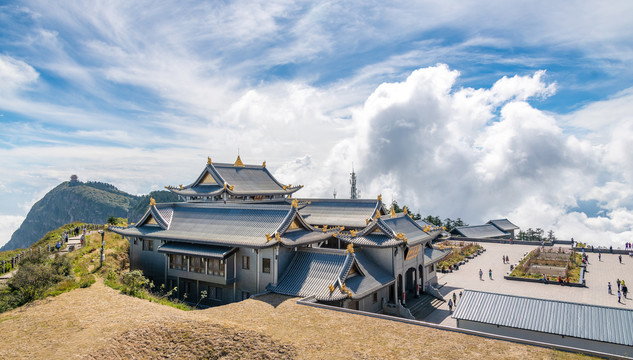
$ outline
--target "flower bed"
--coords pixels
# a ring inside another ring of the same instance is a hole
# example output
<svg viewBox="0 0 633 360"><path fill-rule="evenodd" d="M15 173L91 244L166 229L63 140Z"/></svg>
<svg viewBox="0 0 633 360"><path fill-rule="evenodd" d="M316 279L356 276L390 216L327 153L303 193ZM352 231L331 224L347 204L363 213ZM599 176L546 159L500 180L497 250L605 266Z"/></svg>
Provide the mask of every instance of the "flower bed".
<svg viewBox="0 0 633 360"><path fill-rule="evenodd" d="M572 251L564 250L560 247L558 250L552 249L549 251L543 251L538 248L531 252L524 258L519 263L508 276L509 279L515 278L530 279L543 279L544 276L546 281L552 281L557 282L559 276L564 279L568 279L570 283L580 283L580 276L582 260L582 255Z"/></svg>
<svg viewBox="0 0 633 360"><path fill-rule="evenodd" d="M440 268L442 272L452 271L452 269L466 262L481 253L484 249L483 247L475 243L460 241L444 241L436 246L441 250L449 248L452 249L452 253L438 263L438 268Z"/></svg>

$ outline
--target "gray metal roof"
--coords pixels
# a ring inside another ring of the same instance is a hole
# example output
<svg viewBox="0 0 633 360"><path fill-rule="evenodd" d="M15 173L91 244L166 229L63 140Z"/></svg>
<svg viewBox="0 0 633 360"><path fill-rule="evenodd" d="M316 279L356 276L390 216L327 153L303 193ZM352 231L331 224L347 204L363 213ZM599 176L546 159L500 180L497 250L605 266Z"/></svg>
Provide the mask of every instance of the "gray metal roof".
<svg viewBox="0 0 633 360"><path fill-rule="evenodd" d="M503 231L509 231L519 229L519 227L510 222L508 219L498 219L494 220L490 220L487 224L491 224Z"/></svg>
<svg viewBox="0 0 633 360"><path fill-rule="evenodd" d="M457 232L459 234L465 237L472 238L490 238L505 237L510 234L504 232L500 230L492 224L485 224L487 225L482 225L459 227L456 228L451 231L453 233Z"/></svg>
<svg viewBox="0 0 633 360"><path fill-rule="evenodd" d="M449 254L450 254L450 251L446 250L442 250L431 248L425 247L424 250L424 261L425 265L428 265L436 262L442 259Z"/></svg>
<svg viewBox="0 0 633 360"><path fill-rule="evenodd" d="M361 298L393 282L394 278L379 267L361 253L347 253L342 250L315 248L305 248L297 251L293 259L282 276L277 286L268 288L274 292L287 295L307 297L313 295L320 301L331 301L344 299L349 296L340 290L343 283L352 293L352 299ZM353 274L349 274L353 266L358 270ZM330 292L329 285L334 286L334 291Z"/></svg>
<svg viewBox="0 0 633 360"><path fill-rule="evenodd" d="M164 240L204 243L216 245L263 247L273 246L278 241L274 238L269 242L266 237L266 233L272 236L279 232L281 244L292 246L325 240L333 235L339 229L333 229L325 232L315 231L310 225L305 224L294 208L286 204L234 204L212 203L170 203L152 206L144 218L151 214L159 214L159 211L172 216L168 227L147 226L140 222L137 226L124 229L112 227L113 231L125 236L133 236ZM300 222L301 228L288 230L289 226L296 218Z"/></svg>
<svg viewBox="0 0 633 360"><path fill-rule="evenodd" d="M238 248L232 247L211 246L209 245L197 244L170 242L159 247L157 251L160 252L172 254L179 254L193 256L198 256L224 259L232 254Z"/></svg>
<svg viewBox="0 0 633 360"><path fill-rule="evenodd" d="M605 342L633 346L633 310L576 303L508 295L469 290L465 290L452 317L461 320L467 320L502 326Z"/></svg>
<svg viewBox="0 0 633 360"><path fill-rule="evenodd" d="M440 235L441 230L435 230L428 233L422 230L422 226L408 216L399 216L391 218L388 215L372 220L364 229L360 230L356 236L352 236L349 231L344 231L337 234L335 236L345 242L360 246L373 247L391 247L406 243L403 239L396 238L396 234L400 233L404 234L407 240L407 244L411 246L433 239Z"/></svg>
<svg viewBox="0 0 633 360"><path fill-rule="evenodd" d="M366 219L372 218L377 210L382 208L381 204L378 200L355 199L300 199L308 203L299 212L304 218L306 222L312 225L344 226L347 228L363 228L367 225Z"/></svg>

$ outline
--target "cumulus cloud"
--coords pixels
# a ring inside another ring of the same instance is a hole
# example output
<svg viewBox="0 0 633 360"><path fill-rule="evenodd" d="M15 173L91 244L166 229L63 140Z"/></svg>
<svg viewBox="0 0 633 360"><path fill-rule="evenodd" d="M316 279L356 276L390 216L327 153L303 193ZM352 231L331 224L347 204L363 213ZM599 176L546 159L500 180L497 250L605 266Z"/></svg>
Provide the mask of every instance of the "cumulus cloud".
<svg viewBox="0 0 633 360"><path fill-rule="evenodd" d="M370 95L362 108L354 116L358 135L346 139L335 146L336 152L351 154L359 166L362 185L367 188L365 195L373 195L382 192L385 199L393 198L408 204L423 214L432 214L453 218L460 217L471 223L481 223L491 218L508 216L523 227L540 227L559 231L559 235L588 241L595 239L611 243L620 242L631 229L631 182L626 179L626 167L619 171L609 162L625 137L616 132L608 134L606 142L593 142L587 135L572 133L552 115L535 107L539 100L555 94L555 84L547 82L545 72L538 71L531 75L503 77L488 89L455 88L460 73L441 64L433 67L416 70L403 82L382 84ZM605 211L600 217L589 217L576 208L580 200L596 200ZM621 182L604 182L603 171L611 172L607 178L622 178ZM569 116L583 118L585 109Z"/></svg>

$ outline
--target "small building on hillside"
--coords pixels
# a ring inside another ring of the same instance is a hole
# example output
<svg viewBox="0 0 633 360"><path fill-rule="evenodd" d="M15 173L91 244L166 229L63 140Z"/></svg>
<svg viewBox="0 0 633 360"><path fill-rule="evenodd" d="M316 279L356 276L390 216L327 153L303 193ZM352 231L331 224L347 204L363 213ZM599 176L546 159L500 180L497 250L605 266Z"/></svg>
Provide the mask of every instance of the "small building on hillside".
<svg viewBox="0 0 633 360"><path fill-rule="evenodd" d="M633 356L633 310L534 298L469 290L465 290L452 316L457 320L457 327L466 329L524 339L573 347L623 356Z"/></svg>

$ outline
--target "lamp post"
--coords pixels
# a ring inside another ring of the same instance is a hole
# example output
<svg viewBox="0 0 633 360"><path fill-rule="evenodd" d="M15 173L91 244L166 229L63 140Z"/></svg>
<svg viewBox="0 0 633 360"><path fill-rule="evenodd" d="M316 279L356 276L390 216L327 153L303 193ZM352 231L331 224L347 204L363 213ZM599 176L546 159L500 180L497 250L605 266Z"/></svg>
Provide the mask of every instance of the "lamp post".
<svg viewBox="0 0 633 360"><path fill-rule="evenodd" d="M101 253L100 258L100 267L102 266L104 259L104 250L105 242L104 237L105 233L103 230L99 230L99 232L101 235L102 240L101 245L101 250L100 248Z"/></svg>

